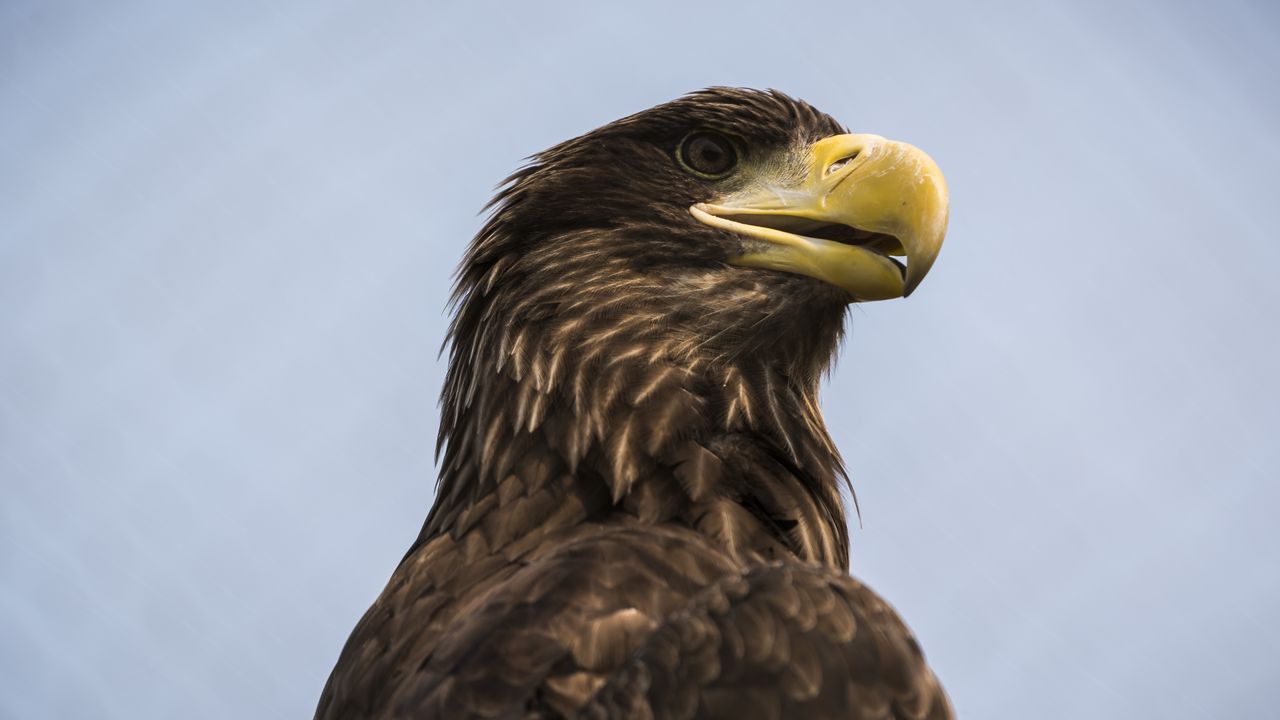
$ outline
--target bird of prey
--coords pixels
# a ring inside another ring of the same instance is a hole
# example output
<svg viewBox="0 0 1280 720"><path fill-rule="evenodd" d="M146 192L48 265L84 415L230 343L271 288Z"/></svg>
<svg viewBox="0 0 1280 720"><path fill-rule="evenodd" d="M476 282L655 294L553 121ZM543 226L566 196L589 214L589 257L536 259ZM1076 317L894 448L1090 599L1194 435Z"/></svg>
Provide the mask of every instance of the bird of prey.
<svg viewBox="0 0 1280 720"><path fill-rule="evenodd" d="M776 91L711 88L632 115L542 152L506 180L458 270L437 452L441 454L437 495L420 534L343 649L320 698L316 718L842 718L949 718L952 707L910 631L886 602L848 574L848 534L842 501L845 471L819 411L818 386L838 347L849 303L907 297L926 276L939 251L947 224L948 196L942 173L922 150L875 135L849 133L830 116Z"/></svg>

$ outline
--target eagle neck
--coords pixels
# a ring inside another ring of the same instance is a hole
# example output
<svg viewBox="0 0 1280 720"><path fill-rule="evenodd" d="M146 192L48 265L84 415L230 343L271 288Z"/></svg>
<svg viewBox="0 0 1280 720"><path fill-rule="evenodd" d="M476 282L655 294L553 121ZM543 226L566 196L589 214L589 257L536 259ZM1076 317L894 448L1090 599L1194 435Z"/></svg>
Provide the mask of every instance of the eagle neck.
<svg viewBox="0 0 1280 720"><path fill-rule="evenodd" d="M574 524L620 513L647 522L680 522L740 544L733 552L763 560L788 551L811 561L847 567L847 535L840 492L844 477L840 458L826 431L817 402L818 372L794 367L776 357L709 358L697 352L694 331L673 322L662 306L628 305L624 314L565 310L553 315L524 317L521 322L496 322L494 314L463 307L459 317L477 316L469 334L455 334L442 404L442 463L437 499L423 533L429 535L464 527L474 505L501 503L503 494L529 493L533 484L554 499L541 516L526 514L505 522Z"/></svg>

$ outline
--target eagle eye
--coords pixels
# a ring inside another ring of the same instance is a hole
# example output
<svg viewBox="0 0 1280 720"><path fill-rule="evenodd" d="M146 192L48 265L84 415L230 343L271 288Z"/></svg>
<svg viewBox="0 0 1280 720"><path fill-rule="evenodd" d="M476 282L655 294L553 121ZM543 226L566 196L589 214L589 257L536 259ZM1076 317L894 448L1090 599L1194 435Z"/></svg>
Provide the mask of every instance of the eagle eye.
<svg viewBox="0 0 1280 720"><path fill-rule="evenodd" d="M728 174L738 163L738 152L733 142L720 133L709 131L697 131L685 137L681 142L676 152L677 158L685 169L699 176L709 179L718 179Z"/></svg>

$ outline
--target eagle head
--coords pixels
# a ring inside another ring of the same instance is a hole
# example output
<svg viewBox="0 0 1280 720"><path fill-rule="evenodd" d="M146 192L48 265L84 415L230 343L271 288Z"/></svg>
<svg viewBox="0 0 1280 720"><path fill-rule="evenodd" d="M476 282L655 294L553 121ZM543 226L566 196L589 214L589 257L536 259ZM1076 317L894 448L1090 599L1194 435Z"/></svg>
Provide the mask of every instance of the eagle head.
<svg viewBox="0 0 1280 720"><path fill-rule="evenodd" d="M461 269L458 286L461 326L468 323L467 306L482 304L494 316L493 289L502 288L499 305L504 323L539 322L565 311L588 309L596 315L649 319L671 339L670 348L729 363L739 356L775 353L801 375L826 367L840 334L844 309L849 303L908 296L928 272L941 245L947 222L947 190L935 162L917 148L873 135L848 133L830 116L776 91L711 88L625 118L535 155L531 163L511 176L492 204L496 212L472 245Z"/></svg>

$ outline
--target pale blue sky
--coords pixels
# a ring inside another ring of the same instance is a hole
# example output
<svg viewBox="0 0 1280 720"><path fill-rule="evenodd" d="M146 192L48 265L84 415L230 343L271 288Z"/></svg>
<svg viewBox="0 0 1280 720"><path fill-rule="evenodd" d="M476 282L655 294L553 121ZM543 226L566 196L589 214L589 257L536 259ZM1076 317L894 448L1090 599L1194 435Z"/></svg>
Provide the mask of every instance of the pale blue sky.
<svg viewBox="0 0 1280 720"><path fill-rule="evenodd" d="M69 3L8 1L0 5L0 717L11 718L306 718L344 639L414 537L431 502L440 346L450 274L495 184L533 151L707 84L775 87L813 102L851 127L916 143L936 157L952 186L952 230L932 275L909 301L861 306L823 402L859 494L864 524L853 532L853 571L903 611L965 718L1263 717L1280 703L1280 380L1280 234L1275 230L1280 139L1280 12L1269 2L548 3Z"/></svg>

